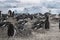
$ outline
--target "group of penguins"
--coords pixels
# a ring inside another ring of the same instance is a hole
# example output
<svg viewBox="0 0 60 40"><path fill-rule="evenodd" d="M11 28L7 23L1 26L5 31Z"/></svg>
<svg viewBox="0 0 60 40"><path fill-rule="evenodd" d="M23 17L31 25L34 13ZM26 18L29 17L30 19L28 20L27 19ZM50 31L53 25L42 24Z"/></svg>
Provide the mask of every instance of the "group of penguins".
<svg viewBox="0 0 60 40"><path fill-rule="evenodd" d="M24 24L28 22L29 21L24 20L19 22L18 22L17 26L18 24L18 28L13 27L15 26L10 22L0 22L0 27L4 28L3 27L3 26L6 27L6 25L8 29L7 32L8 37L13 37L15 34L15 30L19 29L17 30L19 30L21 34L23 30L24 31L27 29L24 29ZM46 29L50 29L49 16L50 15L45 14L45 21L39 21L39 20L33 23L33 26L31 28L32 30L36 29L37 30L44 27ZM59 30L60 28L60 19L59 21ZM28 32L31 33L31 32L32 31Z"/></svg>
<svg viewBox="0 0 60 40"><path fill-rule="evenodd" d="M49 29L49 19L48 15L44 16L46 17L46 20L44 21L39 21L39 20L33 23L33 26L31 28L33 31L36 27L36 29L43 28L44 26L43 25L45 24L45 29ZM17 30L16 29L12 23L10 22L0 22L0 27L4 27L2 26L6 27L7 25L8 28L7 33L8 37L12 37L16 34L14 34L15 31L13 30ZM18 23L18 28L17 28L22 34L22 32L24 29L24 24L28 22L29 21L24 20L19 22ZM32 31L28 32L31 33L31 32Z"/></svg>

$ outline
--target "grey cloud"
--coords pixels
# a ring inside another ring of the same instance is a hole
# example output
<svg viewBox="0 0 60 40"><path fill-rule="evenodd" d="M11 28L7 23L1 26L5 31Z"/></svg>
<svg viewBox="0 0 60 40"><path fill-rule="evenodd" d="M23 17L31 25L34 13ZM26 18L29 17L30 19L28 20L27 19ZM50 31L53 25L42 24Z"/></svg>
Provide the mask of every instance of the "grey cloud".
<svg viewBox="0 0 60 40"><path fill-rule="evenodd" d="M20 8L20 7L23 7L26 8L27 10L23 10L23 13L25 11L27 12L28 9L28 12L35 13L35 12L41 12L43 10L40 8L45 7L45 8L53 8L53 9L56 8L56 9L60 9L60 2L57 1L60 1L60 0L55 0L55 1L54 0L53 1L47 2L47 1L44 2L37 5L37 4L30 4L29 2L28 4L24 4L19 1L16 0L6 0L6 1L0 1L0 9L2 9L4 12L6 8L6 10L10 8ZM30 7L28 8L28 7ZM4 9L4 10L3 9ZM44 11L44 10L43 11Z"/></svg>

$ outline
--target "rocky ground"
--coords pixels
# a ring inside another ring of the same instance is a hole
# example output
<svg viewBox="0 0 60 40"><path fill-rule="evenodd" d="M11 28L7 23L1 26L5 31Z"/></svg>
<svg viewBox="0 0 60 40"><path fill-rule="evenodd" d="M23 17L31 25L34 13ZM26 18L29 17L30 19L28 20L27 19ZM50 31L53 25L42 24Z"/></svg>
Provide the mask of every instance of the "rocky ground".
<svg viewBox="0 0 60 40"><path fill-rule="evenodd" d="M3 28L5 29L0 28L0 40L60 40L60 35L59 28L58 24L59 26L58 22L50 21L50 29L49 30L41 29L33 31L32 30L32 34L28 37L24 36L26 37L21 37L20 35L16 35L13 39L12 37L8 39L7 32L7 28ZM34 20L33 19L33 21L34 21ZM30 23L29 22L29 24L30 24Z"/></svg>

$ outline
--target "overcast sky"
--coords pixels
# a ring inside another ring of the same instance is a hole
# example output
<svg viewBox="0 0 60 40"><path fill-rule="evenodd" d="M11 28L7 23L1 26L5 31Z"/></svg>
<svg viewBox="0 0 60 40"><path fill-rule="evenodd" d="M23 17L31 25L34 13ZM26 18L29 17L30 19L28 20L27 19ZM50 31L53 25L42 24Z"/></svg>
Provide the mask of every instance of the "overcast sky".
<svg viewBox="0 0 60 40"><path fill-rule="evenodd" d="M45 6L53 8L54 7L54 8L58 8L60 10L60 5L57 5L60 4L60 0L0 0L0 9L4 11L8 9L11 9L9 7L12 7L12 6L15 7L16 6L18 8L19 7L20 9L22 9L22 7L31 7L31 6L43 6L43 8L42 11L47 10L47 8ZM35 10L34 13L36 10L39 10L39 8L38 7L34 9L37 9ZM42 5L42 3L44 3L45 2L46 4ZM49 2L52 2L52 3L49 3ZM58 4L56 2L59 2ZM55 4L56 4L56 7L55 7ZM46 4L48 4L46 5ZM53 1L53 2L52 1ZM55 4L54 4L55 3ZM53 4L53 5L52 4ZM58 7L59 7L59 8Z"/></svg>
<svg viewBox="0 0 60 40"><path fill-rule="evenodd" d="M28 2L29 1L29 2L36 2L37 1L38 2L38 1L44 1L44 0L16 0L16 1L22 1L23 2L25 1L25 2ZM59 1L59 0L45 0L45 1ZM0 1L8 1L8 0L0 0ZM10 0L9 1L10 1Z"/></svg>
<svg viewBox="0 0 60 40"><path fill-rule="evenodd" d="M22 3L38 3L46 1L60 1L58 0L0 0L0 1L4 2L2 1L20 1Z"/></svg>

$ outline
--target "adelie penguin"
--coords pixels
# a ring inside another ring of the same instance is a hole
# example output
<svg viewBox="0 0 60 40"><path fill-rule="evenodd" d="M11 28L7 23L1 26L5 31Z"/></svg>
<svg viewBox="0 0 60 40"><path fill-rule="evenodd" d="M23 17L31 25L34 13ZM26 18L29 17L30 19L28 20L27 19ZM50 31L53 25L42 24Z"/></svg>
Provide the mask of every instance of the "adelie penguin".
<svg viewBox="0 0 60 40"><path fill-rule="evenodd" d="M8 27L7 25L8 29L7 31L8 39L11 37L14 37L14 28L13 24L12 24L9 22L7 23Z"/></svg>
<svg viewBox="0 0 60 40"><path fill-rule="evenodd" d="M49 21L49 17L48 13L49 12L45 13L46 20L45 21L45 29L50 29Z"/></svg>

